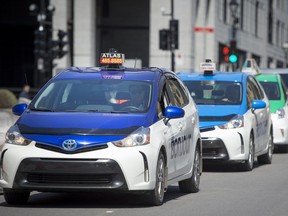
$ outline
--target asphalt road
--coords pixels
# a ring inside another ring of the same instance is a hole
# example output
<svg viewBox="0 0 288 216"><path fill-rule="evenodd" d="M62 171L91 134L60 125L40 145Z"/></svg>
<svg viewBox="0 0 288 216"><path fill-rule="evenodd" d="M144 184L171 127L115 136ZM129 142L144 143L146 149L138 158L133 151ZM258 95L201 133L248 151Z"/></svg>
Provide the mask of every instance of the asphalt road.
<svg viewBox="0 0 288 216"><path fill-rule="evenodd" d="M165 196L165 202L162 206L156 207L145 206L142 199L136 195L99 193L95 194L73 193L64 194L60 193L33 193L30 198L28 204L24 206L9 206L5 203L3 195L0 195L0 215L7 216L21 215L22 216L77 216L104 216L108 215L125 216L141 216L145 215L158 216L213 216L280 216L288 216L288 154L274 154L272 164L258 166L251 172L240 172L232 166L218 167L205 166L204 172L201 178L201 189L199 193L195 194L186 194L180 193L177 185L170 186Z"/></svg>

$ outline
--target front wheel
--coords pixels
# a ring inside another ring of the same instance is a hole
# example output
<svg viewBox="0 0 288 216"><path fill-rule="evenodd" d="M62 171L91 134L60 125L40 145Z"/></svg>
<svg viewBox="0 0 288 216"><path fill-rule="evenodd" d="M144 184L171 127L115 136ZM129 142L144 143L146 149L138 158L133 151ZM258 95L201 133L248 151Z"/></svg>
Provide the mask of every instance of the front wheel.
<svg viewBox="0 0 288 216"><path fill-rule="evenodd" d="M254 139L252 133L250 136L249 143L249 147L248 158L244 163L243 165L242 163L242 169L245 171L252 171L252 170L254 166L255 149L254 148Z"/></svg>
<svg viewBox="0 0 288 216"><path fill-rule="evenodd" d="M149 204L156 206L162 205L163 203L165 188L165 166L165 160L164 156L162 152L160 152L158 158L156 172L156 178L155 189L151 191L149 191L148 196L148 200L147 200Z"/></svg>
<svg viewBox="0 0 288 216"><path fill-rule="evenodd" d="M272 139L272 134L270 133L268 140L268 148L267 153L266 153L263 155L258 156L258 158L257 158L259 163L262 164L271 164L272 162L272 157L274 149L273 138Z"/></svg>
<svg viewBox="0 0 288 216"><path fill-rule="evenodd" d="M9 204L14 205L19 205L26 204L29 198L30 194L30 192L28 191L22 191L10 189L5 189L5 188L3 189L5 201Z"/></svg>
<svg viewBox="0 0 288 216"><path fill-rule="evenodd" d="M192 173L192 177L179 182L179 186L180 190L184 193L195 193L199 191L200 180L201 170L201 159L200 152L198 148L196 148L195 151L194 163Z"/></svg>

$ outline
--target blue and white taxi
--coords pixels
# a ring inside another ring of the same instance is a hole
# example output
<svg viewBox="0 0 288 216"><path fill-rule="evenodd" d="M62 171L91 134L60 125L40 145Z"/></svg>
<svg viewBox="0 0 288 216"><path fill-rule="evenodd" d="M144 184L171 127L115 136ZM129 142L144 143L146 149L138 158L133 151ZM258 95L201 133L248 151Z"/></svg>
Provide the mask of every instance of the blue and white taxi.
<svg viewBox="0 0 288 216"><path fill-rule="evenodd" d="M100 61L107 66L95 68L91 67L74 67L66 69L47 82L28 106L24 104L18 104L13 109L14 114L21 115L19 119L7 132L5 143L1 146L0 185L4 190L4 196L7 204L23 204L27 202L32 191L48 192L55 191L96 191L100 190L109 191L115 190L122 191L141 192L151 205L162 205L164 193L168 185L179 182L180 191L190 193L199 191L200 176L202 171L202 151L197 108L186 87L173 72L158 68L127 68L122 66L124 59L124 54L112 52L102 54Z"/></svg>
<svg viewBox="0 0 288 216"><path fill-rule="evenodd" d="M199 110L200 127L203 147L203 159L215 162L239 162L243 170L249 171L253 169L254 160L257 156L259 163L265 163L270 164L272 160L273 144L273 140L269 101L261 86L253 76L247 73L237 72L215 72L215 64L211 62L206 62L200 65L204 71L203 73L183 72L177 74L184 81L195 101Z"/></svg>

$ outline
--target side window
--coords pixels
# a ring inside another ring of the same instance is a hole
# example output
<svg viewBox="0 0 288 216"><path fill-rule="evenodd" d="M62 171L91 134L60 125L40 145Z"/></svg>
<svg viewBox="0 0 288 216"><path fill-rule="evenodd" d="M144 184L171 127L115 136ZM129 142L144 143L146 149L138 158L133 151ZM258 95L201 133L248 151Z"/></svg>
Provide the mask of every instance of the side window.
<svg viewBox="0 0 288 216"><path fill-rule="evenodd" d="M160 99L157 104L158 119L160 119L164 118L164 115L165 109L168 105L172 105L171 104L169 100L168 93L166 87L167 86L164 86L161 97L160 98Z"/></svg>
<svg viewBox="0 0 288 216"><path fill-rule="evenodd" d="M256 81L251 77L249 77L249 81L252 89L253 89L254 95L254 99L262 100L264 97L264 92L263 94L262 89Z"/></svg>
<svg viewBox="0 0 288 216"><path fill-rule="evenodd" d="M287 90L284 83L282 79L281 80L281 87L283 92L285 103L287 100L287 96L286 92Z"/></svg>
<svg viewBox="0 0 288 216"><path fill-rule="evenodd" d="M167 83L169 87L169 89L172 95L173 99L174 100L173 105L180 107L183 107L188 104L188 100L189 102L187 95L185 93L184 89L179 82L175 79L168 79Z"/></svg>
<svg viewBox="0 0 288 216"><path fill-rule="evenodd" d="M252 105L252 99L253 101L255 97L254 92L254 90L252 86L250 81L248 79L247 82L246 87L247 95L246 93L247 97L247 101L248 109L250 109Z"/></svg>

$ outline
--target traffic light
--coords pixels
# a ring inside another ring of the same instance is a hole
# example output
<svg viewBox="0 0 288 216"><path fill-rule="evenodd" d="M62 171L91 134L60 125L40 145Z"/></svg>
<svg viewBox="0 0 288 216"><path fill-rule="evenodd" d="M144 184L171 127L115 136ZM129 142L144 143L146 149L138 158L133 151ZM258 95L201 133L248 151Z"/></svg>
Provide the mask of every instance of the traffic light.
<svg viewBox="0 0 288 216"><path fill-rule="evenodd" d="M238 60L238 58L236 54L231 54L229 57L229 61L232 63L236 63Z"/></svg>
<svg viewBox="0 0 288 216"><path fill-rule="evenodd" d="M228 63L229 61L229 56L230 50L228 46L224 46L222 49L222 53L224 62Z"/></svg>
<svg viewBox="0 0 288 216"><path fill-rule="evenodd" d="M65 32L61 30L59 30L58 33L58 43L59 49L58 58L61 58L67 54L68 52L64 50L64 47L69 43L66 41L64 41L65 36L67 35L67 32Z"/></svg>
<svg viewBox="0 0 288 216"><path fill-rule="evenodd" d="M230 50L229 61L232 63L236 63L238 61L237 48L237 44L236 40L231 40L230 43Z"/></svg>
<svg viewBox="0 0 288 216"><path fill-rule="evenodd" d="M162 50L169 50L170 48L170 31L166 29L163 29L159 31L159 48Z"/></svg>
<svg viewBox="0 0 288 216"><path fill-rule="evenodd" d="M58 39L59 40L50 40L49 43L49 51L50 57L52 60L56 58L61 58L67 54L68 52L64 50L65 46L69 43L68 42L64 40L64 39L67 34L67 33L61 30L58 30L58 35L57 33Z"/></svg>
<svg viewBox="0 0 288 216"><path fill-rule="evenodd" d="M45 57L47 53L46 54L47 48L47 43L48 35L46 30L45 29L41 31L40 30L36 30L34 33L35 38L34 41L34 53L37 58L43 58Z"/></svg>
<svg viewBox="0 0 288 216"><path fill-rule="evenodd" d="M171 21L170 19L170 23L171 39L171 48L176 49L178 49L179 45L178 46L179 35L178 20L176 20L172 19Z"/></svg>

